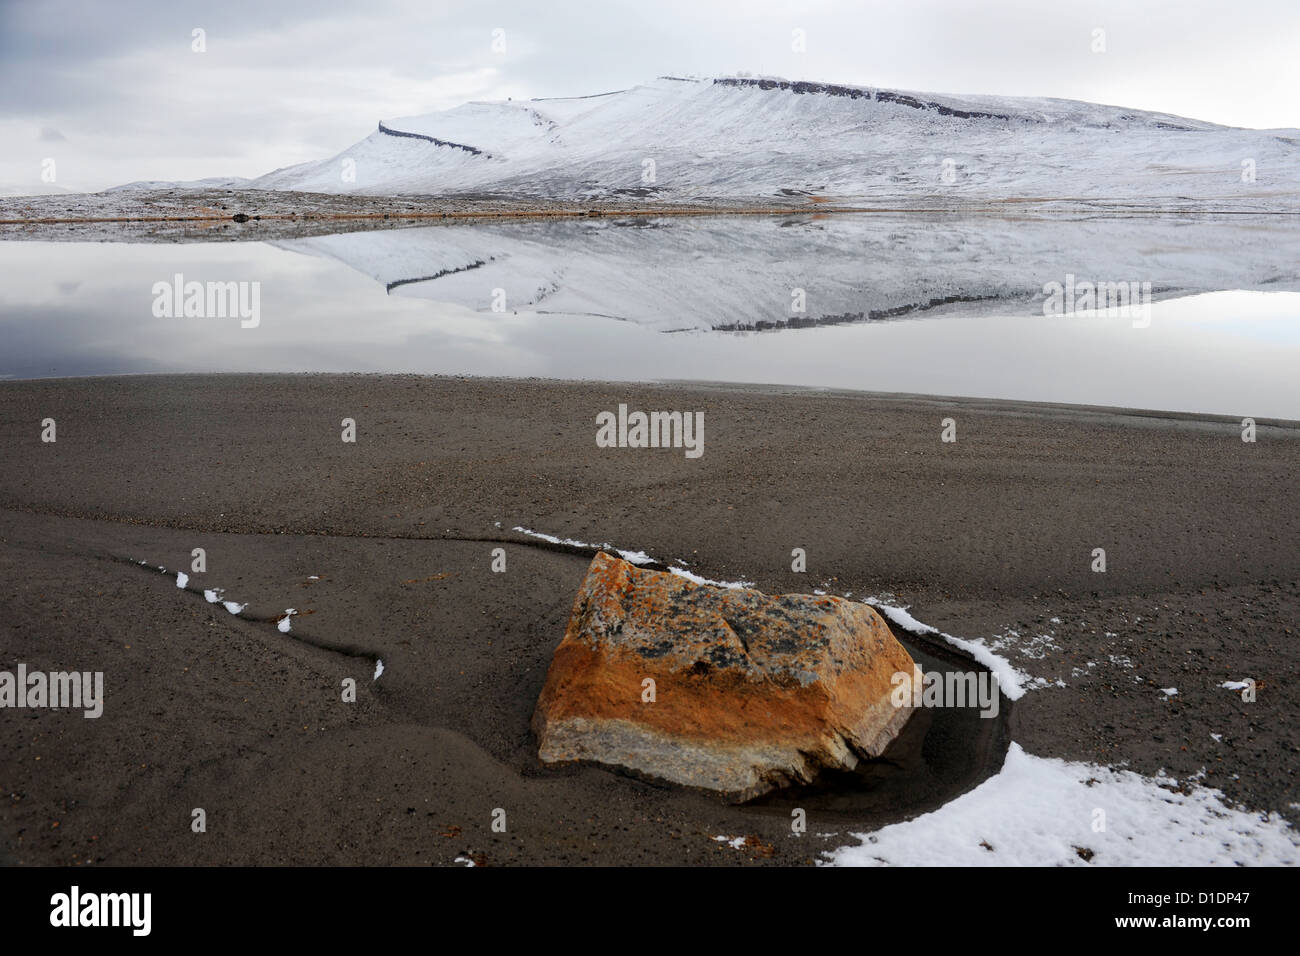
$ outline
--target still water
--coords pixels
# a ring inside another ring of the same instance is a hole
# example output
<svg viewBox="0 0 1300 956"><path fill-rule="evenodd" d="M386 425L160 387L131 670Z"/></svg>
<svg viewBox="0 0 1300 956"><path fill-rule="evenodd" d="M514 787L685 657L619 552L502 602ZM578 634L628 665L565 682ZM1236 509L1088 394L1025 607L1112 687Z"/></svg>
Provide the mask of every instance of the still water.
<svg viewBox="0 0 1300 956"><path fill-rule="evenodd" d="M636 381L701 380L1020 399L1300 419L1300 224L1274 220L1173 222L1157 219L1048 221L799 218L526 222L424 227L265 242L158 243L0 242L0 376L7 378L173 372L400 372ZM1046 289L1092 281L1150 291L1145 308L1045 315ZM216 283L237 283L246 311L212 309L205 292ZM198 287L201 314L186 315L185 299Z"/></svg>

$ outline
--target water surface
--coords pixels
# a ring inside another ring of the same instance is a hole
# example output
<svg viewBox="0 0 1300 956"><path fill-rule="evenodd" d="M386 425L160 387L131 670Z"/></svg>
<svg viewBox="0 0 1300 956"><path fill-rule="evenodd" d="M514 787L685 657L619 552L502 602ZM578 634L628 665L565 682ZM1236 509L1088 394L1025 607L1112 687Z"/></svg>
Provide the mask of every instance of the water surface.
<svg viewBox="0 0 1300 956"><path fill-rule="evenodd" d="M955 220L913 217L503 222L405 229L264 243L94 243L0 242L0 375L8 378L163 372L399 372L639 381L702 380L1035 400L1300 419L1300 228L1286 220L1171 222L1158 219L1045 221ZM170 317L155 314L155 285L184 281L258 283L256 327L244 328L238 316ZM1044 316L1045 285L1068 280L1150 283L1149 312L1090 311Z"/></svg>

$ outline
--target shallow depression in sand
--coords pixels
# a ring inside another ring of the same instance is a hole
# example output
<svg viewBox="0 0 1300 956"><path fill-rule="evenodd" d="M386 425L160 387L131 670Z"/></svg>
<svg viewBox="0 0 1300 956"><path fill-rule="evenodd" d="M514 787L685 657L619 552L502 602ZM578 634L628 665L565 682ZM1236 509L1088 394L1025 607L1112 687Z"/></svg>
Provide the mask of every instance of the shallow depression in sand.
<svg viewBox="0 0 1300 956"><path fill-rule="evenodd" d="M904 729L879 758L861 762L853 771L824 772L814 784L772 792L744 805L754 813L777 813L787 816L797 807L819 816L836 815L851 824L881 825L901 821L944 805L1000 771L1010 743L1007 723L1013 703L1001 694L996 715L981 716L980 706L917 708ZM985 669L953 649L941 647L890 627L924 673L977 672Z"/></svg>

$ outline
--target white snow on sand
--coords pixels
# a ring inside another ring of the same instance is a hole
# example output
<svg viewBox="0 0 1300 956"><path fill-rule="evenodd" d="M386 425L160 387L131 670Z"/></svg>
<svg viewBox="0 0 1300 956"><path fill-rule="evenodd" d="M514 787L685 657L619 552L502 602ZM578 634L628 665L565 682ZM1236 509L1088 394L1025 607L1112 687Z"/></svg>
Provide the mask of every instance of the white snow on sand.
<svg viewBox="0 0 1300 956"><path fill-rule="evenodd" d="M617 555L627 562L638 565L644 565L653 563L653 559L643 551L633 551L618 549L607 543L601 544L594 544L573 539L561 538L540 532L517 526L513 530L551 543L587 549L603 550Z"/></svg>
<svg viewBox="0 0 1300 956"><path fill-rule="evenodd" d="M1230 690L1235 691L1243 690L1250 686L1250 681L1227 681L1220 684L1219 687Z"/></svg>
<svg viewBox="0 0 1300 956"><path fill-rule="evenodd" d="M627 562L641 566L656 563L654 559L642 550L633 551L618 549L609 544L595 544L572 539L559 537L517 526L513 530L551 543L587 549L600 550L617 555ZM702 577L684 568L670 565L666 569L671 573L694 583L736 589L752 587L755 582L747 581L725 582Z"/></svg>
<svg viewBox="0 0 1300 956"><path fill-rule="evenodd" d="M962 650L993 673L997 679L1000 690L1007 698L1014 701L1023 696L1026 690L1049 686L1049 682L1040 678L1035 678L1017 669L1011 662L995 653L979 640L968 640L954 637L917 620L904 608L884 603L869 597L863 601L888 618L892 622L910 633L922 635L938 635L950 644Z"/></svg>
<svg viewBox="0 0 1300 956"><path fill-rule="evenodd" d="M223 588L205 589L202 594L209 603L221 603L226 610L233 615L239 615L248 605L236 602L222 600ZM187 587L189 577L185 572L177 572L176 587L183 589ZM156 566L157 570L165 574L171 574L164 566ZM146 561L138 561L141 566L148 566Z"/></svg>
<svg viewBox="0 0 1300 956"><path fill-rule="evenodd" d="M741 581L729 582L710 579L697 575L683 568L675 566L669 566L667 571L694 583L733 589L741 589L753 587L754 582L748 581Z"/></svg>
<svg viewBox="0 0 1300 956"><path fill-rule="evenodd" d="M377 681L384 671L384 665L381 659L376 658L376 668L373 676L372 681Z"/></svg>
<svg viewBox="0 0 1300 956"><path fill-rule="evenodd" d="M224 589L219 588L204 590L203 594L208 603L221 603L226 610L233 615L239 615L248 605L232 601L223 600Z"/></svg>
<svg viewBox="0 0 1300 956"><path fill-rule="evenodd" d="M1188 795L1167 790L1157 780L1128 771L1026 754L1020 746L1012 742L1001 772L938 810L869 834L855 834L863 843L829 852L828 865L1107 866L1292 865L1300 863L1300 835L1277 815L1248 812L1225 804L1220 790L1196 786ZM1105 830L1093 832L1098 809L1104 812Z"/></svg>
<svg viewBox="0 0 1300 956"><path fill-rule="evenodd" d="M293 607L285 610L284 616L277 621L277 629L282 633L289 633L291 629L291 617L297 612Z"/></svg>

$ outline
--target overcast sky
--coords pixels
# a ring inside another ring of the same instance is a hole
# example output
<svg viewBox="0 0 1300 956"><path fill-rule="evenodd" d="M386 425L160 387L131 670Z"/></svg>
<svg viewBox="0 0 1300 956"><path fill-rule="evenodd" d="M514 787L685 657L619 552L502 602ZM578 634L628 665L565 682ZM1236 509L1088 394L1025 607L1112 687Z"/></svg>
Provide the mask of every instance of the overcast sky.
<svg viewBox="0 0 1300 956"><path fill-rule="evenodd" d="M663 74L723 75L737 71L924 91L1066 97L1167 112L1238 126L1300 128L1300 0L1103 0L1097 3L1068 0L901 0L811 3L722 0L463 2L359 0L0 0L0 187L39 183L43 160L54 159L58 186L91 190L134 180L258 175L277 167L331 155L373 131L377 120L448 108L469 100L588 94L621 89ZM806 34L806 53L791 50L794 29ZM1096 29L1105 30L1105 52L1093 52ZM205 52L194 52L194 30L204 30ZM493 30L503 30L505 51L493 50Z"/></svg>

